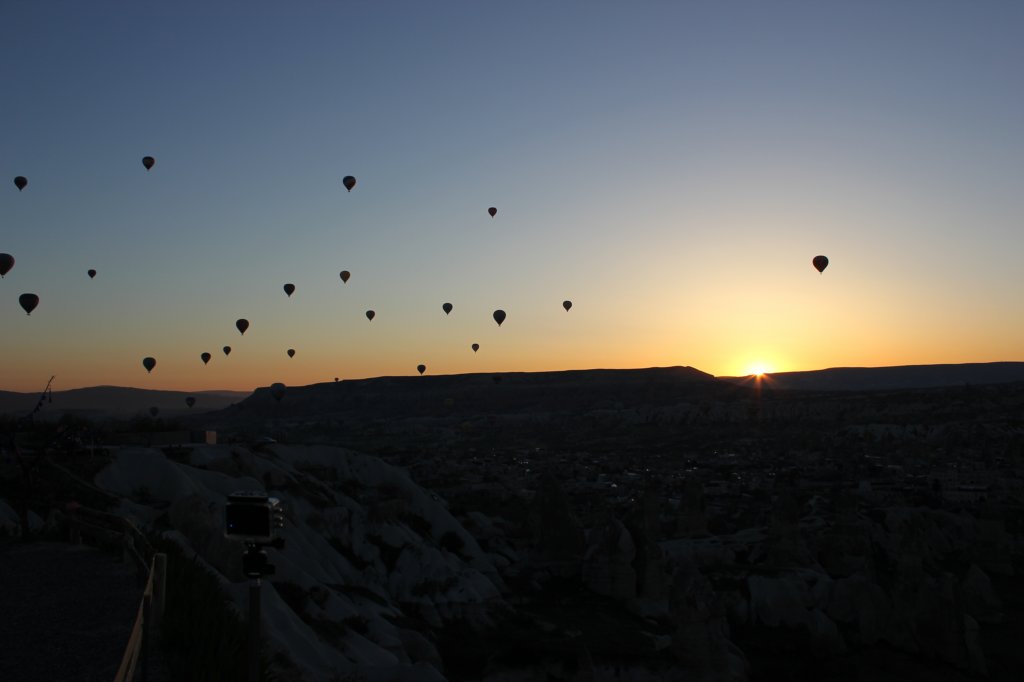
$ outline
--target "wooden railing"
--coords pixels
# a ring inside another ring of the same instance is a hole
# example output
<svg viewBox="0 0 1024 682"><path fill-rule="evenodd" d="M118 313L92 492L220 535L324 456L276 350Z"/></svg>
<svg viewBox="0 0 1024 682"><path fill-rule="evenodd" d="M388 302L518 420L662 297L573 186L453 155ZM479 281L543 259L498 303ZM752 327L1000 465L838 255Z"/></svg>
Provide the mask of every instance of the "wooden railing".
<svg viewBox="0 0 1024 682"><path fill-rule="evenodd" d="M148 660L155 632L162 616L165 596L163 592L166 573L166 554L155 554L150 564L149 574L134 624L119 668L113 682L132 682L141 663L142 681L148 678Z"/></svg>
<svg viewBox="0 0 1024 682"><path fill-rule="evenodd" d="M145 579L145 586L134 624L114 682L133 682L137 671L141 670L143 680L147 680L149 651L164 611L165 599L167 554L156 553L145 537L132 522L125 517L80 506L69 509L69 524L72 543L81 543L86 537L98 545L108 547L120 545L124 561L135 565L140 581Z"/></svg>

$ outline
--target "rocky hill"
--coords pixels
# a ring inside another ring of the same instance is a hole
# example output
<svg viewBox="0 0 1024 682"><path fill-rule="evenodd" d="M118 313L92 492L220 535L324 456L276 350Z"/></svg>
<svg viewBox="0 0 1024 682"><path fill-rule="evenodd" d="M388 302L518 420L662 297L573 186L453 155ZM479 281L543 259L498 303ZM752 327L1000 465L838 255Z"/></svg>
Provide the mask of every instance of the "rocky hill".
<svg viewBox="0 0 1024 682"><path fill-rule="evenodd" d="M193 392L169 391L110 386L98 386L62 391L52 391L44 410L36 416L43 419L54 419L66 413L96 419L127 417L146 412L152 407L156 407L166 415L184 414L190 411L185 402L186 397L193 396L196 400L192 412L203 412L222 409L249 396L249 392L225 391L205 391ZM0 391L0 413L21 416L32 412L41 394Z"/></svg>
<svg viewBox="0 0 1024 682"><path fill-rule="evenodd" d="M764 378L764 385L780 390L850 391L865 391L919 389L971 385L984 385L1017 382L1024 382L1024 362L993 362L987 363L917 365L882 367L845 367L808 371L771 373ZM754 377L719 377L723 380L746 384L754 383Z"/></svg>

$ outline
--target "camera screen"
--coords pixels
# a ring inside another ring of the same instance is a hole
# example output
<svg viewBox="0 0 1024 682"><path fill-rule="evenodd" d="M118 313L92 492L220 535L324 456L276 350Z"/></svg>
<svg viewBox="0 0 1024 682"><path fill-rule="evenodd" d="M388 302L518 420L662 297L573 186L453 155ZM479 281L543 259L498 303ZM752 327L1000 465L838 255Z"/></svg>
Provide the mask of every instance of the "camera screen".
<svg viewBox="0 0 1024 682"><path fill-rule="evenodd" d="M264 504L236 504L227 504L226 511L226 534L231 535L237 535L259 537L271 537L271 516L270 509Z"/></svg>

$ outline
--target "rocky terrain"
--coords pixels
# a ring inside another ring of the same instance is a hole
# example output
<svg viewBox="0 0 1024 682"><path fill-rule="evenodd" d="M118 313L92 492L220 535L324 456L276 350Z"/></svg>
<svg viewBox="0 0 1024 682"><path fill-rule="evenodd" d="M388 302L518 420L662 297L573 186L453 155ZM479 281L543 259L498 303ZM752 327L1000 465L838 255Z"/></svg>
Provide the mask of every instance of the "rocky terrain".
<svg viewBox="0 0 1024 682"><path fill-rule="evenodd" d="M287 515L284 550L267 550L278 571L265 581L263 622L281 679L506 681L597 680L927 680L1015 679L1024 662L1024 592L1017 583L1024 543L1024 384L871 392L793 392L721 382L686 368L619 375L613 372L489 376L401 378L290 388L278 403L265 390L224 411L197 418L194 428L217 428L222 445L185 445L163 448L111 448L103 454L68 454L98 487L117 496L120 511L173 541L216 575L244 614L248 584L241 574L242 546L222 533L225 497L236 490L262 489L283 500ZM19 520L10 506L0 504L0 523L13 533ZM48 513L42 506L27 518L39 527Z"/></svg>

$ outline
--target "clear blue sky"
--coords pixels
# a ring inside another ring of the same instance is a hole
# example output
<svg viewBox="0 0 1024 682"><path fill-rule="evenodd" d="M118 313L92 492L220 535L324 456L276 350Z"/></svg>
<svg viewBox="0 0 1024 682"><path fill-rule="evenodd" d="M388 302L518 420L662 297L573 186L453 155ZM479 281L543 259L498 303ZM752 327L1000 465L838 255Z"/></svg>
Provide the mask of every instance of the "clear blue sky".
<svg viewBox="0 0 1024 682"><path fill-rule="evenodd" d="M1024 343L1024 191L1024 2L894 2L8 2L0 6L0 246L18 262L0 286L0 389L35 390L53 373L61 388L102 383L173 388L236 388L413 372L421 361L433 373L687 364L717 374L854 365L1020 360ZM18 308L17 295L28 290L43 300L30 318ZM809 263L820 252L832 260L820 277ZM254 325L243 339L232 326L243 315ZM496 307L510 315L500 330L489 318ZM146 354L159 359L152 376L140 367ZM30 185L20 194L10 180L27 175ZM359 178L351 194L340 183L349 173ZM216 353L208 367L197 359L202 350ZM280 289L287 281L298 287L291 300ZM139 159L157 157L148 174Z"/></svg>

